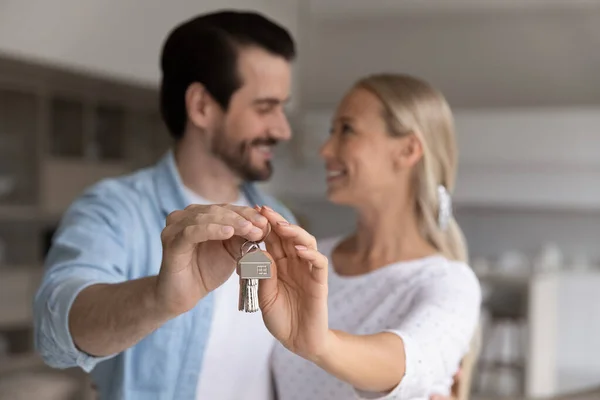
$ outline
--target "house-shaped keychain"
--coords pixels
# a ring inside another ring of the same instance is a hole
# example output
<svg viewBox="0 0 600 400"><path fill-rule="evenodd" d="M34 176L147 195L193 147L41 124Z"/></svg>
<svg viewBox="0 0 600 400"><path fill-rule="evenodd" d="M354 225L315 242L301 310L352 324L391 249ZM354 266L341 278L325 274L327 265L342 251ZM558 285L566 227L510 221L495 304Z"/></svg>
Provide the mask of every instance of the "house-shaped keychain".
<svg viewBox="0 0 600 400"><path fill-rule="evenodd" d="M271 277L271 261L260 249L246 253L238 262L238 270L239 274L242 279L266 279Z"/></svg>

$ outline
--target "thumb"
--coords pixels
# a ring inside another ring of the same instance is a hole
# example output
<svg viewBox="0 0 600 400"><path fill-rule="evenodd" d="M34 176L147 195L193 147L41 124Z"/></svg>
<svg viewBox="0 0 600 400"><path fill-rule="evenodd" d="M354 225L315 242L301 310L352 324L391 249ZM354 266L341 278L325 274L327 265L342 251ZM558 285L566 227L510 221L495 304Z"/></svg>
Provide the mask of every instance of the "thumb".
<svg viewBox="0 0 600 400"><path fill-rule="evenodd" d="M277 266L272 256L268 252L264 251L263 252L271 261L271 277L266 279L260 279L259 282L258 295L260 308L263 313L268 311L272 306L277 298L278 294Z"/></svg>
<svg viewBox="0 0 600 400"><path fill-rule="evenodd" d="M245 238L238 236L233 236L228 240L223 241L224 248L233 259L237 262L242 256L242 252L248 248L243 249L243 245L248 242Z"/></svg>

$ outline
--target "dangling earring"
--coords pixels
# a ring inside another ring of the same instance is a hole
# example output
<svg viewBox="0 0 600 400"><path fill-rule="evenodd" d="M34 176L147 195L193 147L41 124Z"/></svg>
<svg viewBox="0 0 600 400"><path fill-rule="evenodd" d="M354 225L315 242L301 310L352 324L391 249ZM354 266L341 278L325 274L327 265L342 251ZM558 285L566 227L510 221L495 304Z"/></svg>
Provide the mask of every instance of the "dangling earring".
<svg viewBox="0 0 600 400"><path fill-rule="evenodd" d="M438 193L439 206L438 213L438 226L442 231L446 231L449 225L451 218L453 218L452 201L451 197L444 185L439 185L437 189Z"/></svg>

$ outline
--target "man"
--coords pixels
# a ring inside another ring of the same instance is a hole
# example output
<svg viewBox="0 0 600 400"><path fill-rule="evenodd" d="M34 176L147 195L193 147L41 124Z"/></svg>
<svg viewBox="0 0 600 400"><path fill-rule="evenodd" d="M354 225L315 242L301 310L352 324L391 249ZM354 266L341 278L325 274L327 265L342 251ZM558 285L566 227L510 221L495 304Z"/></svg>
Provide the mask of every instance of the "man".
<svg viewBox="0 0 600 400"><path fill-rule="evenodd" d="M47 270L34 302L36 348L48 364L56 368L79 367L91 373L101 399L120 400L268 399L272 396L269 357L273 339L264 326L260 313L248 314L237 312L238 278L233 272L244 240L259 241L267 231L265 219L247 205L266 204L294 222L292 214L275 200L259 191L252 182L270 178L272 149L279 141L290 139L290 129L283 108L290 94L291 63L295 56L294 42L286 30L256 13L218 12L197 17L180 25L167 37L162 54L161 108L164 121L177 144L157 165L123 177L107 179L90 188L65 212L46 261Z"/></svg>
<svg viewBox="0 0 600 400"><path fill-rule="evenodd" d="M198 206L186 208L189 204L269 205L293 221L292 214L272 198L260 192L251 182L267 180L272 174L271 158L274 145L291 137L283 106L290 96L291 63L295 56L295 44L286 30L258 14L242 12L219 12L196 17L173 30L164 44L162 55L161 109L164 121L177 144L157 165L128 176L101 181L76 200L63 217L46 261L47 270L34 302L36 348L49 365L60 368L78 366L91 373L102 399L269 399L271 388L268 359L273 339L264 326L260 315L237 312L238 280L233 268L244 239L259 241L266 233L266 220L251 209L232 206Z"/></svg>

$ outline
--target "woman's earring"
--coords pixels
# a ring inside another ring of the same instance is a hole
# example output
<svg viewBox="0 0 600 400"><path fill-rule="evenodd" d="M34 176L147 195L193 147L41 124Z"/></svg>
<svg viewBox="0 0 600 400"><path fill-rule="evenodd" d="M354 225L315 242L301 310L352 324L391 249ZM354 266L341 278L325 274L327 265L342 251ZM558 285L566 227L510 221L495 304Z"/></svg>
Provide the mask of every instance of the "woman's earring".
<svg viewBox="0 0 600 400"><path fill-rule="evenodd" d="M450 221L453 216L452 204L452 200L450 195L447 190L443 185L439 185L437 189L438 193L439 204L438 217L438 225L441 230L444 231L448 228Z"/></svg>

